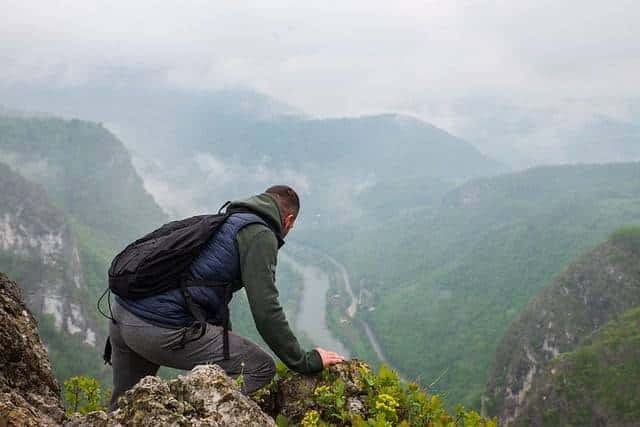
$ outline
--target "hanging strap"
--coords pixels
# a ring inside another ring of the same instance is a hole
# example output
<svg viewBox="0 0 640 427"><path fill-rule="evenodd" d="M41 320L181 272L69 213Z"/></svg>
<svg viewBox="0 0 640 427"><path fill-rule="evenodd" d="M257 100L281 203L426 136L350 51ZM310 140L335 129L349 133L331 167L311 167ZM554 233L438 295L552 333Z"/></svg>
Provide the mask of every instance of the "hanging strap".
<svg viewBox="0 0 640 427"><path fill-rule="evenodd" d="M110 301L110 289L107 287L98 300L96 305L99 313L104 317L110 320L114 323L117 323L113 315L112 309ZM104 348L103 355L104 364L112 365L111 359L112 353L112 346L110 341L110 337L107 337ZM105 314L102 310L100 306L103 299L104 299L105 295L107 296L107 302L109 311L109 315Z"/></svg>
<svg viewBox="0 0 640 427"><path fill-rule="evenodd" d="M107 365L112 365L111 358L112 352L112 348L110 340L110 337L107 337L105 344L103 355L104 364Z"/></svg>
<svg viewBox="0 0 640 427"><path fill-rule="evenodd" d="M180 287L181 291L184 298L187 309L194 318L195 320L193 324L189 328L185 328L182 334L180 341L172 346L171 349L182 349L187 343L199 340L206 332L207 323L203 313L198 309L193 301L191 294L188 290L186 281L182 280ZM187 333L192 329L198 329L198 335L194 338L187 339Z"/></svg>
<svg viewBox="0 0 640 427"><path fill-rule="evenodd" d="M186 337L187 329L183 334L181 341L174 346L177 348L183 348L186 343L200 339L206 331L206 320L201 311L197 307L188 289L190 287L198 286L199 287L224 287L224 294L222 308L223 346L223 356L224 360L230 360L229 341L230 312L229 305L232 296L233 286L234 283L216 281L201 279L186 279L181 282L181 289L188 310L196 320L192 326L200 328L198 336L195 338L187 340Z"/></svg>
<svg viewBox="0 0 640 427"><path fill-rule="evenodd" d="M207 323L202 311L197 308L187 287L194 286L225 287L222 311L223 341L223 356L224 360L230 360L229 339L229 333L230 315L229 304L232 293L232 284L202 280L182 280L180 288L184 298L187 309L195 319L194 323L183 331L180 341L172 346L171 349L182 349L187 343L199 340L206 332ZM187 339L187 334L193 329L198 329L197 336Z"/></svg>
<svg viewBox="0 0 640 427"><path fill-rule="evenodd" d="M225 289L224 299L223 316L223 356L224 360L230 360L229 341L229 332L230 314L229 305L232 293L231 290L231 283Z"/></svg>
<svg viewBox="0 0 640 427"><path fill-rule="evenodd" d="M101 295L97 301L96 306L99 313L104 317L110 320L114 323L116 323L116 321L113 316L112 310L110 302L110 298L111 292L109 287L107 287L103 293ZM105 296L107 296L107 301L110 315L105 314L102 310L101 307L101 303Z"/></svg>

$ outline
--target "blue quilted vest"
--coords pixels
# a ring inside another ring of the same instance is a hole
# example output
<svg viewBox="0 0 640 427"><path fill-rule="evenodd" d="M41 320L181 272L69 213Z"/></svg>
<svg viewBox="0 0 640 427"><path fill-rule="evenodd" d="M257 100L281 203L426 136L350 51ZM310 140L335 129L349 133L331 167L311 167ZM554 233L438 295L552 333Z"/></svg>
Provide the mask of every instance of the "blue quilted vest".
<svg viewBox="0 0 640 427"><path fill-rule="evenodd" d="M236 235L243 228L251 224L258 223L268 226L266 222L256 214L243 212L231 214L205 245L201 252L191 265L190 270L191 278L196 279L210 280L234 284L233 291L240 289L240 263L238 250L236 244ZM129 311L135 315L150 322L167 326L180 327L190 325L194 320L186 307L184 298L180 289L172 289L163 293L135 300L115 296L118 302ZM222 312L220 308L224 301L222 288L200 287L190 287L189 291L197 309L203 312L208 323L222 325Z"/></svg>

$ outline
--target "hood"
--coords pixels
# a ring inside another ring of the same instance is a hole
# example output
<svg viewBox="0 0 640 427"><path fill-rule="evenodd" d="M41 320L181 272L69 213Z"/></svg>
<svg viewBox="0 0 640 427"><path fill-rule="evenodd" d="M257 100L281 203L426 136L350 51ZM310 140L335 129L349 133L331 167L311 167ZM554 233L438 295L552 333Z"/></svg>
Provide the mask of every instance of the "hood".
<svg viewBox="0 0 640 427"><path fill-rule="evenodd" d="M275 199L270 195L266 193L263 193L243 200L232 201L227 208L227 212L244 211L249 210L257 214L271 226L277 237L281 247L284 242L282 234L282 223L281 214Z"/></svg>

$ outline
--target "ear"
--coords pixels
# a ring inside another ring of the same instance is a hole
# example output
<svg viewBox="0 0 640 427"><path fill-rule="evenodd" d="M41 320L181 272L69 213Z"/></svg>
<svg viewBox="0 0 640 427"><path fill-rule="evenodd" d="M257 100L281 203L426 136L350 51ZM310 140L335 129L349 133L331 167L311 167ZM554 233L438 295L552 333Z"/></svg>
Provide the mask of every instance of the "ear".
<svg viewBox="0 0 640 427"><path fill-rule="evenodd" d="M295 216L292 214L288 214L284 217L283 224L283 231L287 232L288 231L291 229L295 220Z"/></svg>
<svg viewBox="0 0 640 427"><path fill-rule="evenodd" d="M292 214L287 214L284 219L284 223L287 227L288 226L293 223L294 219L294 215Z"/></svg>

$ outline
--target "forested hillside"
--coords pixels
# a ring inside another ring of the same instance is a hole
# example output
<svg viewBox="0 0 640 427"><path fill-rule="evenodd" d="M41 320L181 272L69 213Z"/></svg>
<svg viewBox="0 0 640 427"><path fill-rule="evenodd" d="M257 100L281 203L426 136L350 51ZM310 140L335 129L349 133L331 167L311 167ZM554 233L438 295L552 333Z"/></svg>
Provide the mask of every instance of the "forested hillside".
<svg viewBox="0 0 640 427"><path fill-rule="evenodd" d="M616 231L609 239L578 259L565 271L551 283L525 308L520 316L510 327L498 347L487 387L487 408L489 412L500 416L503 421L520 425L529 425L537 419L542 407L549 409L545 416L565 414L598 413L612 423L614 419L622 419L629 415L624 405L610 404L617 399L623 399L628 390L640 387L640 382L632 363L625 367L621 366L628 357L626 346L616 338L633 341L634 334L617 335L614 331L597 332L608 322L613 322L613 328L622 328L621 333L634 323L632 318L614 322L622 313L640 305L640 227L627 227ZM576 365L583 356L589 359L598 359L601 363L586 370ZM551 374L559 363L571 371L566 379ZM624 369L635 376L614 376L606 380L606 372ZM615 337L611 353L602 353L605 342ZM594 346L581 350L595 331L596 335ZM559 395L551 399L548 388L557 386ZM583 380L592 375L598 387ZM627 395L630 407L634 405L632 393ZM569 424L588 425L576 419ZM568 360L561 354L570 352ZM595 409L604 403L607 408ZM560 382L549 383L553 377Z"/></svg>
<svg viewBox="0 0 640 427"><path fill-rule="evenodd" d="M4 216L0 236L4 243L0 270L19 278L25 288L31 308L41 323L41 332L50 349L55 372L60 380L78 374L89 374L108 379L100 358L107 324L95 311L96 299L106 286L106 271L111 258L127 242L150 230L165 219L165 215L142 186L142 181L133 168L128 152L118 140L101 125L77 120L70 121L47 117L22 117L3 114L0 118L0 160L3 184L0 191ZM39 255L30 238L40 235L43 239L42 250L55 253L57 259Z"/></svg>
<svg viewBox="0 0 640 427"><path fill-rule="evenodd" d="M398 366L406 377L417 378L428 384L444 373L438 383L439 389L447 392L452 401L461 401L480 408L480 396L488 376L496 346L509 325L542 287L563 270L574 257L596 244L621 225L640 222L640 163L593 166L564 166L536 168L520 173L475 180L448 193L439 207L408 210L379 225L356 233L353 239L343 241L337 252L353 274L355 286L372 293L373 310L360 313L372 326L393 365Z"/></svg>
<svg viewBox="0 0 640 427"><path fill-rule="evenodd" d="M130 155L120 141L100 124L76 120L63 120L55 118L34 118L10 116L0 116L0 161L13 167L23 176L43 186L53 201L67 213L75 223L89 229L101 240L120 246L135 235L164 220L165 216L149 194L144 191L143 184L132 165Z"/></svg>
<svg viewBox="0 0 640 427"><path fill-rule="evenodd" d="M529 395L513 425L520 426L574 425L585 426L635 426L640 418L640 323L640 306L617 316L594 334L588 337L574 350L559 355L548 363L534 379Z"/></svg>

